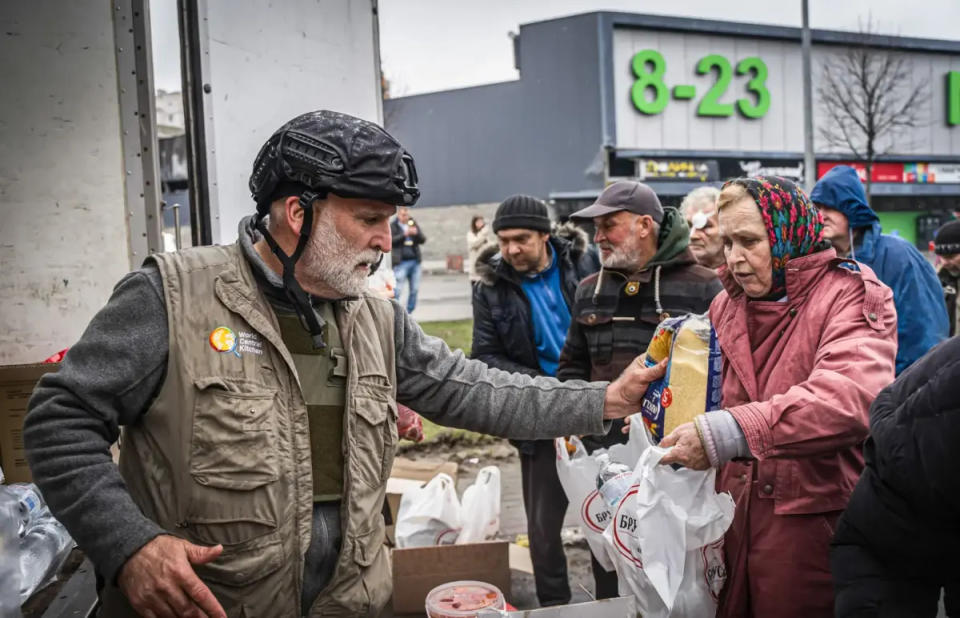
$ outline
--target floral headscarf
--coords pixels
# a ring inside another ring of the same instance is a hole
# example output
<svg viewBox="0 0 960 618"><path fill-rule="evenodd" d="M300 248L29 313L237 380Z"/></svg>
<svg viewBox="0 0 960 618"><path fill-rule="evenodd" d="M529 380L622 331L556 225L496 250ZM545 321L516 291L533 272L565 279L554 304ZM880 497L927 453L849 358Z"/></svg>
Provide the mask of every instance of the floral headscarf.
<svg viewBox="0 0 960 618"><path fill-rule="evenodd" d="M806 256L823 249L823 221L821 213L809 200L804 191L791 181L781 177L768 177L740 178L729 181L724 185L737 184L744 187L757 204L767 229L772 258L772 281L771 296L782 295L786 290L785 277L786 266L791 259Z"/></svg>

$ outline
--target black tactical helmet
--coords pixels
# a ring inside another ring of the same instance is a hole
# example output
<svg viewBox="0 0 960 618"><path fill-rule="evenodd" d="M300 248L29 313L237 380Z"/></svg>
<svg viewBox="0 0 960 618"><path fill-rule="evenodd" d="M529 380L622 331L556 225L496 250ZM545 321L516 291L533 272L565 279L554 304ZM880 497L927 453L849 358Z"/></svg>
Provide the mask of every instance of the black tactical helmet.
<svg viewBox="0 0 960 618"><path fill-rule="evenodd" d="M394 205L413 205L418 199L417 177L412 156L387 132L373 123L348 115L325 110L300 115L279 128L262 147L255 160L248 186L258 207L254 224L282 266L282 279L285 292L318 350L324 348L323 335L324 321L314 309L311 299L296 279L295 268L308 243L313 225L313 202L331 193L341 197L371 199ZM289 255L276 242L265 223L273 199L296 194L304 214L295 251Z"/></svg>
<svg viewBox="0 0 960 618"><path fill-rule="evenodd" d="M342 197L373 199L396 205L413 205L419 197L416 172L412 156L382 128L368 121L344 114L321 109L298 116L278 129L262 147L255 160L249 186L261 217L267 214L271 200L278 186L294 183L322 197L330 192Z"/></svg>

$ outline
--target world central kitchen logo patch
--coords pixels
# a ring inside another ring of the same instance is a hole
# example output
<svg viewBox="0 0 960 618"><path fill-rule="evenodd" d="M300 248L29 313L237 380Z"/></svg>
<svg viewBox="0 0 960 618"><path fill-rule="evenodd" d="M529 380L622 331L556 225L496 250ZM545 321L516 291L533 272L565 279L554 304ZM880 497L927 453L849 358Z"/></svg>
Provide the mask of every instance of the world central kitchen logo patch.
<svg viewBox="0 0 960 618"><path fill-rule="evenodd" d="M223 353L233 353L239 357L238 343L238 339L235 333L229 328L221 326L214 329L209 336L209 342L212 348L217 351Z"/></svg>
<svg viewBox="0 0 960 618"><path fill-rule="evenodd" d="M208 339L211 347L218 352L223 353L231 353L238 357L245 353L250 353L258 355L263 354L263 345L262 341L257 333L249 332L242 332L236 333L226 326L221 326L214 329L210 334Z"/></svg>

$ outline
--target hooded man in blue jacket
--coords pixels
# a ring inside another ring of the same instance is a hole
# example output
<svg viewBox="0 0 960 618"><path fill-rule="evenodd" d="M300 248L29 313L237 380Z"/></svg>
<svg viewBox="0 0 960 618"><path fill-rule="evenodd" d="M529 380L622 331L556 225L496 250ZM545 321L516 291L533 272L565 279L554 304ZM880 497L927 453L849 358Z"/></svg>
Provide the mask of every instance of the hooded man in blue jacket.
<svg viewBox="0 0 960 618"><path fill-rule="evenodd" d="M870 267L884 283L892 289L898 316L898 350L896 360L896 373L900 373L934 346L948 337L949 327L942 291L935 270L911 244L898 237L881 233L879 218L868 204L865 192L857 171L849 166L841 165L830 169L815 186L809 197L820 209L824 220L824 237L831 240L839 255L845 255Z"/></svg>

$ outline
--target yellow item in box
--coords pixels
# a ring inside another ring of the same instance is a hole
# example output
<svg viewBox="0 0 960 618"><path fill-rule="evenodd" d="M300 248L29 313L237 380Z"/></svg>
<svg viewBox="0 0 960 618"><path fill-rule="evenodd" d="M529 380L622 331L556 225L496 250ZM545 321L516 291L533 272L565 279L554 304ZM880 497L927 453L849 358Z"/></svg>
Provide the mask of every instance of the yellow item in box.
<svg viewBox="0 0 960 618"><path fill-rule="evenodd" d="M689 315L665 320L659 326L647 349L645 363L649 366L654 366L665 358L669 358L666 375L649 386L644 398L641 411L644 422L654 442L658 442L681 424L692 421L696 415L720 408L721 390L721 356L714 331L706 315Z"/></svg>

